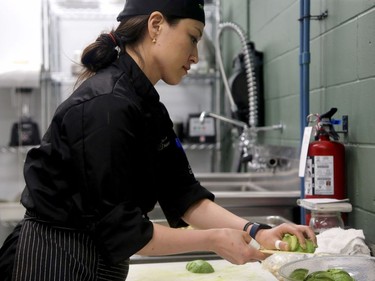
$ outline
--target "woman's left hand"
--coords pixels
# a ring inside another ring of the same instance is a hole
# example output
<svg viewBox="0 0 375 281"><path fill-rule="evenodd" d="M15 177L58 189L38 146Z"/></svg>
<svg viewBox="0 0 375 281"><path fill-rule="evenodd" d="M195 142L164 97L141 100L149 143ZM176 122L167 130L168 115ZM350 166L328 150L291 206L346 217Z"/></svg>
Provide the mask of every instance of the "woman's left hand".
<svg viewBox="0 0 375 281"><path fill-rule="evenodd" d="M293 234L297 237L300 244L302 248L306 248L306 239L311 239L316 246L317 241L316 237L312 229L305 225L299 225L291 223L284 223L271 229L262 229L257 232L255 239L260 243L263 248L268 249L275 249L279 248L280 250L287 251L289 250L287 243L282 241L280 242L276 242L281 240L286 233Z"/></svg>

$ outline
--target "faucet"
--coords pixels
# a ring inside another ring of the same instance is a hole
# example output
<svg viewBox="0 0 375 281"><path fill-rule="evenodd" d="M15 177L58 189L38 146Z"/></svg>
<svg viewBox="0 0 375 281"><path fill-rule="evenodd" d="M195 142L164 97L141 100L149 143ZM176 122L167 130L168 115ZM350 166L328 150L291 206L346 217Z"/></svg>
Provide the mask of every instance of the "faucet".
<svg viewBox="0 0 375 281"><path fill-rule="evenodd" d="M262 157L259 147L256 145L258 132L261 131L282 130L284 126L280 124L269 126L258 126L258 104L257 100L258 86L255 77L254 65L253 58L249 50L247 38L245 31L237 24L232 22L223 22L218 25L218 32L216 37L215 44L217 63L219 68L226 93L229 101L232 113L237 113L238 109L233 97L225 71L222 55L220 40L222 34L224 30L233 30L239 37L241 42L244 58L248 94L249 119L247 123L237 120L232 119L209 112L203 111L200 116L200 122L203 123L206 116L210 116L219 120L242 128L242 132L239 138L239 145L241 149L241 163L246 163L250 169L257 171L267 167L266 161Z"/></svg>
<svg viewBox="0 0 375 281"><path fill-rule="evenodd" d="M248 126L245 122L233 119L228 118L214 113L203 111L200 115L199 120L201 124L203 124L207 115L214 118L225 122L230 123L239 127L242 127L243 129L248 128Z"/></svg>
<svg viewBox="0 0 375 281"><path fill-rule="evenodd" d="M233 119L226 117L210 112L203 111L200 115L199 119L200 123L202 123L203 125L206 116L209 116L214 118L225 122L230 123L239 127L241 127L250 131L256 132L263 131L282 130L284 127L284 125L280 123L280 124L273 125L269 126L249 127L248 124L242 121Z"/></svg>
<svg viewBox="0 0 375 281"><path fill-rule="evenodd" d="M255 144L257 137L257 132L261 131L282 130L284 126L280 124L270 126L254 127L249 127L248 124L242 121L233 119L219 115L214 113L203 111L200 115L199 119L200 123L204 123L206 117L209 116L219 120L242 128L242 132L239 138L239 145L242 153L241 160L242 163L247 163L247 167L254 171L264 170L268 167L267 163L262 160Z"/></svg>

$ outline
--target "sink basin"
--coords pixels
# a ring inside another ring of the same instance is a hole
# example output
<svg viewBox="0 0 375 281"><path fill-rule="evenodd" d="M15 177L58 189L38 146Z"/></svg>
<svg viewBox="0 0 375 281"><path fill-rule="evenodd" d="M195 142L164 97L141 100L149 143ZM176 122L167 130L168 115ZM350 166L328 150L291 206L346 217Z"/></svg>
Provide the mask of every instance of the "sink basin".
<svg viewBox="0 0 375 281"><path fill-rule="evenodd" d="M277 214L293 221L297 220L299 213L299 209L295 201L300 197L300 181L297 168L284 171L279 171L276 173L269 172L255 173L208 173L196 174L196 178L202 185L215 194L215 202L236 214L240 216L270 216Z"/></svg>
<svg viewBox="0 0 375 281"><path fill-rule="evenodd" d="M298 173L297 169L292 169L294 170L283 171L275 173L270 172L256 173L199 173L195 175L197 179L201 184L212 192L221 191L236 191L234 192L243 191L241 192L248 191L270 192L281 191L299 191L300 180L298 177Z"/></svg>
<svg viewBox="0 0 375 281"><path fill-rule="evenodd" d="M234 213L240 216L271 216L277 214L291 221L299 222L299 208L296 203L297 199L300 198L300 182L297 169L291 169L286 171L279 171L276 173L267 172L261 173L199 173L195 174L198 181L215 195L215 202ZM158 204L148 216L152 219L160 219L165 218Z"/></svg>

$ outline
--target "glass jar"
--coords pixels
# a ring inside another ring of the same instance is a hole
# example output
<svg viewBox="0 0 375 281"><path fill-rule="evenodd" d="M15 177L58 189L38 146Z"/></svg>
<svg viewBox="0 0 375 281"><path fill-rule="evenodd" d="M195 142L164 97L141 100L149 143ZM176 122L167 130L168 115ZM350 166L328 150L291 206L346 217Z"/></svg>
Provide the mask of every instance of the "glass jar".
<svg viewBox="0 0 375 281"><path fill-rule="evenodd" d="M344 223L340 212L329 212L315 211L311 211L311 217L309 225L314 231L317 235L323 231L328 229L337 227L344 228Z"/></svg>

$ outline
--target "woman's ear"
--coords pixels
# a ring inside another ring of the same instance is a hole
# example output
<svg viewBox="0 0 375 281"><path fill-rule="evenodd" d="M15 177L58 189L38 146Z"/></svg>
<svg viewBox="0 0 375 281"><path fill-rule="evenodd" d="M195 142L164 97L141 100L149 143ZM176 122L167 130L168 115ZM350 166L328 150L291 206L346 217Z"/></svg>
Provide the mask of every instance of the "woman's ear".
<svg viewBox="0 0 375 281"><path fill-rule="evenodd" d="M161 27L165 20L163 14L162 14L159 12L153 12L150 16L148 22L148 32L150 37L152 41L156 40L157 36L158 36L162 28L163 27Z"/></svg>

